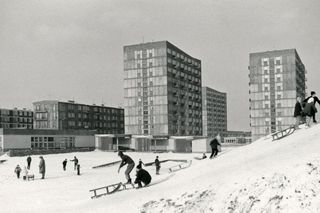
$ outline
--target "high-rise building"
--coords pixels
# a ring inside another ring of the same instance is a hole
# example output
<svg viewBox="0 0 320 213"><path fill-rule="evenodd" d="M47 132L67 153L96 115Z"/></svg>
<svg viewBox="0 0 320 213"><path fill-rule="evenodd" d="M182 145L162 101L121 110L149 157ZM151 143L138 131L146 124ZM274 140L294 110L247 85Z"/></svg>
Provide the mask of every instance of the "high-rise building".
<svg viewBox="0 0 320 213"><path fill-rule="evenodd" d="M227 94L213 89L208 87L202 87L202 113L203 131L203 135L209 137L214 137L218 134L220 134L220 136L224 137L227 131Z"/></svg>
<svg viewBox="0 0 320 213"><path fill-rule="evenodd" d="M195 135L193 136L202 135L202 112L201 89L201 61L189 55L177 47L167 41L158 41L160 42L143 43L124 47L124 71L125 127L126 134L151 135L184 136Z"/></svg>
<svg viewBox="0 0 320 213"><path fill-rule="evenodd" d="M34 129L45 129L68 130L95 130L101 134L124 134L124 110L120 108L116 108L103 106L92 105L88 105L76 103L74 101L64 102L49 100L34 102Z"/></svg>
<svg viewBox="0 0 320 213"><path fill-rule="evenodd" d="M305 67L295 49L288 49L286 50L277 50L250 54L250 63L249 68L250 72L249 76L250 110L250 123L253 142L263 136L288 127L294 123L293 113L297 95L304 99L306 86Z"/></svg>
<svg viewBox="0 0 320 213"><path fill-rule="evenodd" d="M33 112L30 110L23 109L21 110L20 110L16 108L12 109L0 109L0 128L11 129L32 129L33 127Z"/></svg>

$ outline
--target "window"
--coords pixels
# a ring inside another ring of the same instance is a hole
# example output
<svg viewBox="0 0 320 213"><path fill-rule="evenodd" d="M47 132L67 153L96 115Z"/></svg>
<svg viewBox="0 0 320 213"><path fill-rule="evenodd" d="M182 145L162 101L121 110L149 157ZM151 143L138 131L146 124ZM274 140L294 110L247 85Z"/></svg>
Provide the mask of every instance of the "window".
<svg viewBox="0 0 320 213"><path fill-rule="evenodd" d="M263 61L263 65L266 66L268 66L268 61Z"/></svg>
<svg viewBox="0 0 320 213"><path fill-rule="evenodd" d="M268 91L268 87L264 87L264 91Z"/></svg>
<svg viewBox="0 0 320 213"><path fill-rule="evenodd" d="M281 90L281 86L277 86L277 90Z"/></svg>
<svg viewBox="0 0 320 213"><path fill-rule="evenodd" d="M269 104L265 104L265 108L269 108Z"/></svg>
<svg viewBox="0 0 320 213"><path fill-rule="evenodd" d="M153 57L152 53L150 51L149 56L149 57Z"/></svg>
<svg viewBox="0 0 320 213"><path fill-rule="evenodd" d="M151 62L149 62L149 67L152 67L153 65L153 63Z"/></svg>
<svg viewBox="0 0 320 213"><path fill-rule="evenodd" d="M277 103L277 107L280 108L281 107L281 103Z"/></svg>
<svg viewBox="0 0 320 213"><path fill-rule="evenodd" d="M276 60L276 65L280 65L281 63L281 61L280 60Z"/></svg>
<svg viewBox="0 0 320 213"><path fill-rule="evenodd" d="M281 82L281 78L279 77L277 77L277 82Z"/></svg>
<svg viewBox="0 0 320 213"><path fill-rule="evenodd" d="M268 78L264 78L264 83L268 83Z"/></svg>
<svg viewBox="0 0 320 213"><path fill-rule="evenodd" d="M137 68L141 68L141 64L139 62L137 65Z"/></svg>
<svg viewBox="0 0 320 213"><path fill-rule="evenodd" d="M264 74L267 75L268 74L268 70L264 70Z"/></svg>
<svg viewBox="0 0 320 213"><path fill-rule="evenodd" d="M281 95L279 93L277 96L277 99L281 99Z"/></svg>
<svg viewBox="0 0 320 213"><path fill-rule="evenodd" d="M269 98L269 96L267 95L265 95L265 100L268 100Z"/></svg>
<svg viewBox="0 0 320 213"><path fill-rule="evenodd" d="M276 70L276 74L277 72L278 74L282 72L281 71L280 68L277 68Z"/></svg>

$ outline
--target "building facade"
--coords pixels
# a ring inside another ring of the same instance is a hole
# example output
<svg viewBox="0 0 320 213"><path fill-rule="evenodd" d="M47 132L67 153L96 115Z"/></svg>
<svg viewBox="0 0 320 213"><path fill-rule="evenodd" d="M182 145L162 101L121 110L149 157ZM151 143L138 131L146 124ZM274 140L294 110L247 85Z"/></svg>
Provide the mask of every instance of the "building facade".
<svg viewBox="0 0 320 213"><path fill-rule="evenodd" d="M295 49L289 49L285 50L279 50L264 52L250 54L249 76L250 112L250 123L253 142L261 137L285 128L288 127L294 123L293 113L297 95L304 99L306 86L305 67Z"/></svg>
<svg viewBox="0 0 320 213"><path fill-rule="evenodd" d="M0 109L0 128L11 129L19 129L17 128L26 129L33 129L33 112L30 110L25 110L27 109L20 110L16 108L12 109Z"/></svg>
<svg viewBox="0 0 320 213"><path fill-rule="evenodd" d="M202 117L201 84L201 61L189 55L172 44L167 41L162 41L126 46L124 48L124 88L125 110L125 134L148 135L162 135L175 136L202 135Z"/></svg>
<svg viewBox="0 0 320 213"><path fill-rule="evenodd" d="M220 134L221 137L224 137L227 131L227 97L226 93L220 92L211 88L207 87L202 87L202 113L203 131L203 135L207 137L214 137L219 134Z"/></svg>
<svg viewBox="0 0 320 213"><path fill-rule="evenodd" d="M124 110L120 108L116 108L101 106L80 104L73 101L66 102L54 101L46 101L33 102L34 108L34 129L44 129L67 130L95 130L101 134L124 134Z"/></svg>
<svg viewBox="0 0 320 213"><path fill-rule="evenodd" d="M82 148L89 147L93 148L95 144L94 139L94 135L95 131L83 130L55 130L19 129L0 129L0 150L6 151L11 150L53 150Z"/></svg>

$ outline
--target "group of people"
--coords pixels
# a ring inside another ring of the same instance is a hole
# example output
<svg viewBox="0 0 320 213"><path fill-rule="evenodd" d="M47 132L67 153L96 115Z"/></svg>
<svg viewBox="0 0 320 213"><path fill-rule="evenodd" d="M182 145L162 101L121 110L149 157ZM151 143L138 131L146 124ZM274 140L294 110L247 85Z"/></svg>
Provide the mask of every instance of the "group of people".
<svg viewBox="0 0 320 213"><path fill-rule="evenodd" d="M23 180L27 180L30 172L31 164L32 160L31 156L28 156L27 159L27 166L24 166L23 171L22 170L20 166L19 164L16 166L14 172L16 173L18 180L20 177L21 170L23 174ZM39 172L41 175L41 179L43 179L45 178L45 174L46 170L45 161L43 157L44 156L40 156L39 168ZM35 177L34 176L33 173L31 176Z"/></svg>
<svg viewBox="0 0 320 213"><path fill-rule="evenodd" d="M21 171L23 175L23 179L25 180L27 179L30 172L31 164L32 160L31 156L28 156L27 159L27 166L24 166L23 171L18 163L17 167L16 165L14 172L16 173L18 180L20 177ZM41 179L45 179L46 167L45 161L42 155L38 158L40 159L39 164L39 172L41 175ZM80 166L79 161L75 155L74 158L75 159L69 160L74 162L74 170L77 170L77 175L80 175ZM67 159L66 159L62 162L63 170L66 171L67 163ZM32 176L34 176L33 173Z"/></svg>
<svg viewBox="0 0 320 213"><path fill-rule="evenodd" d="M317 122L315 118L315 114L317 113L317 110L315 106L316 103L320 104L320 101L316 95L316 93L315 91L311 91L311 95L304 100L302 101L301 97L297 97L297 101L295 105L294 114L295 119L296 117L295 128L298 129L303 117L307 118L306 119L306 126L309 127L311 126L311 121L315 122L313 123L317 123Z"/></svg>
<svg viewBox="0 0 320 213"><path fill-rule="evenodd" d="M142 168L142 165L146 165L141 161L143 160L139 159L139 162L137 166L136 167L136 178L134 182L135 183L132 183L132 181L130 175L131 172L135 166L135 164L131 157L130 157L127 155L123 154L123 152L119 150L118 155L122 160L118 169L118 173L119 173L121 168L126 165L127 165L127 167L125 171L125 176L127 180L127 184L138 184L138 188L142 187L142 182L146 187L149 183L150 184L152 178L149 172ZM158 176L160 169L160 161L158 156L156 156L154 163L156 167L156 173Z"/></svg>

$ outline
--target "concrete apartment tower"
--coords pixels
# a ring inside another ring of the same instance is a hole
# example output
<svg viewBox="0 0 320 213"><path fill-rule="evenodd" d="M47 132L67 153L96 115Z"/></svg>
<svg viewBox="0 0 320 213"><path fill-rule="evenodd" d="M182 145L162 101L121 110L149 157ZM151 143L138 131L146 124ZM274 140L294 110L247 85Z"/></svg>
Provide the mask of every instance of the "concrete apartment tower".
<svg viewBox="0 0 320 213"><path fill-rule="evenodd" d="M250 112L250 122L252 137L252 142L266 135L288 127L294 123L293 113L297 95L305 99L306 80L305 75L305 67L295 49L288 49L284 50L279 50L255 53L250 54L249 76Z"/></svg>
<svg viewBox="0 0 320 213"><path fill-rule="evenodd" d="M202 117L201 84L201 61L191 56L167 41L161 41L124 46L124 83L125 115L125 134L169 136L198 136L202 135Z"/></svg>
<svg viewBox="0 0 320 213"><path fill-rule="evenodd" d="M202 113L203 121L203 135L209 137L215 137L219 133L221 137L225 137L227 132L227 94L213 89L208 87L202 87L202 105L203 109Z"/></svg>

